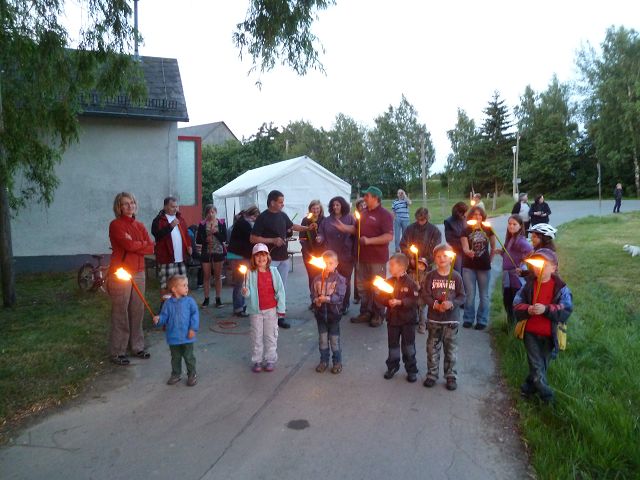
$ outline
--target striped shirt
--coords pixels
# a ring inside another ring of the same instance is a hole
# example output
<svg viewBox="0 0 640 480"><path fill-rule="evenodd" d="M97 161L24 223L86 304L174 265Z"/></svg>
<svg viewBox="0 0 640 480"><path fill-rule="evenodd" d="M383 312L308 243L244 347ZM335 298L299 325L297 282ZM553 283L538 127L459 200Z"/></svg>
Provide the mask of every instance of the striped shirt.
<svg viewBox="0 0 640 480"><path fill-rule="evenodd" d="M397 199L392 202L392 209L398 219L404 219L409 220L409 203L405 200L401 200Z"/></svg>

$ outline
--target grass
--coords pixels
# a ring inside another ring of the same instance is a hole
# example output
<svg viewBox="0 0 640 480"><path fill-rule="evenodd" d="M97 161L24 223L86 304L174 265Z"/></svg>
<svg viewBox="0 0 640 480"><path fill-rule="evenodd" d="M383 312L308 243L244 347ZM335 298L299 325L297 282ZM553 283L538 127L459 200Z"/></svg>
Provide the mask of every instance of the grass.
<svg viewBox="0 0 640 480"><path fill-rule="evenodd" d="M109 296L101 292L83 294L76 285L76 273L20 275L17 280L18 306L3 310L0 326L0 426L5 433L26 418L78 395L89 380L109 366L107 350L110 308ZM148 282L148 298L157 298L157 282Z"/></svg>
<svg viewBox="0 0 640 480"><path fill-rule="evenodd" d="M526 376L527 366L524 348L507 330L502 307L500 286L495 289L492 304L493 330L502 372L512 390L521 417L523 436L530 450L532 463L540 479L578 478L583 479L616 479L637 478L640 471L640 377L637 370L640 363L640 315L637 306L640 289L638 278L640 259L632 257L621 249L624 243L638 244L637 233L640 229L640 213L585 218L560 227L559 242L560 273L572 290L574 299L574 312L568 322L568 346L550 366L549 381L558 394L555 406L551 408L518 398L518 387Z"/></svg>

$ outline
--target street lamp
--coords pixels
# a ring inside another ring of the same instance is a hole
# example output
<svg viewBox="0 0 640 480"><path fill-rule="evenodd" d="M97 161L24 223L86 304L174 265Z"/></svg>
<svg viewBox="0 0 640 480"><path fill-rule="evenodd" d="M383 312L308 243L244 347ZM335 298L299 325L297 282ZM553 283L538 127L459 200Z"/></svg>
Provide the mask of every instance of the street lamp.
<svg viewBox="0 0 640 480"><path fill-rule="evenodd" d="M517 181L516 162L517 146L512 146L513 158L513 165L512 194L515 202L518 200L517 189Z"/></svg>

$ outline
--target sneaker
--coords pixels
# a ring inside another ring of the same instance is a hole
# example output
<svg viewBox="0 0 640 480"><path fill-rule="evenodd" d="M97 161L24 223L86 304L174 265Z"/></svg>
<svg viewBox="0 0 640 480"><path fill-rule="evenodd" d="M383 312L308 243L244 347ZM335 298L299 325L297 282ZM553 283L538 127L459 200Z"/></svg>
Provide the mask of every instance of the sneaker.
<svg viewBox="0 0 640 480"><path fill-rule="evenodd" d="M373 317L369 324L370 326L375 328L380 327L383 323L383 319L381 316L377 315Z"/></svg>
<svg viewBox="0 0 640 480"><path fill-rule="evenodd" d="M426 325L424 324L419 324L417 330L419 334L425 334L426 332Z"/></svg>
<svg viewBox="0 0 640 480"><path fill-rule="evenodd" d="M488 326L486 325L480 324L476 324L474 328L475 330L479 330L479 331L483 330Z"/></svg>
<svg viewBox="0 0 640 480"><path fill-rule="evenodd" d="M262 367L260 363L255 363L252 368L252 371L255 373L259 373L262 371Z"/></svg>
<svg viewBox="0 0 640 480"><path fill-rule="evenodd" d="M362 313L356 317L351 317L350 321L352 322L350 323L369 323L371 319L371 314L369 313Z"/></svg>
<svg viewBox="0 0 640 480"><path fill-rule="evenodd" d="M219 297L216 297L215 302L215 308L220 308L224 306L224 305Z"/></svg>
<svg viewBox="0 0 640 480"><path fill-rule="evenodd" d="M463 325L464 328L471 328L473 324L470 322L464 322Z"/></svg>
<svg viewBox="0 0 640 480"><path fill-rule="evenodd" d="M390 379L399 371L399 367L393 367L395 368L390 368L385 372L384 377L386 379Z"/></svg>
<svg viewBox="0 0 640 480"><path fill-rule="evenodd" d="M172 374L168 380L167 383L167 385L172 385L176 384L181 380L181 376L179 375L174 375Z"/></svg>
<svg viewBox="0 0 640 480"><path fill-rule="evenodd" d="M342 372L342 364L340 363L334 363L331 369L331 373L334 374L338 374Z"/></svg>
<svg viewBox="0 0 640 480"><path fill-rule="evenodd" d="M423 383L423 386L429 388L433 387L436 383L436 381L435 379L431 377L427 377Z"/></svg>
<svg viewBox="0 0 640 480"><path fill-rule="evenodd" d="M456 390L457 388L457 382L455 378L454 378L451 377L446 379L446 389L452 391Z"/></svg>
<svg viewBox="0 0 640 480"><path fill-rule="evenodd" d="M202 303L201 307L205 307L209 306L209 297L205 297L203 302Z"/></svg>
<svg viewBox="0 0 640 480"><path fill-rule="evenodd" d="M111 362L117 365L124 366L130 365L130 361L126 355L120 355L111 358Z"/></svg>
<svg viewBox="0 0 640 480"><path fill-rule="evenodd" d="M278 326L281 328L285 329L289 329L291 326L286 320L284 317L280 317L282 318L278 318Z"/></svg>
<svg viewBox="0 0 640 480"><path fill-rule="evenodd" d="M232 314L236 317L244 318L249 317L249 314L244 311L238 311L240 312L235 312Z"/></svg>
<svg viewBox="0 0 640 480"><path fill-rule="evenodd" d="M275 366L273 362L267 362L264 367L264 371L267 372L273 372L275 368Z"/></svg>
<svg viewBox="0 0 640 480"><path fill-rule="evenodd" d="M195 386L197 383L197 375L195 374L191 374L193 375L188 375L188 378L186 384L191 387L191 386Z"/></svg>
<svg viewBox="0 0 640 480"><path fill-rule="evenodd" d="M417 374L415 373L408 373L406 378L409 383L415 383L417 380Z"/></svg>
<svg viewBox="0 0 640 480"><path fill-rule="evenodd" d="M329 365L325 362L321 362L315 367L316 372L321 373L325 372L328 366Z"/></svg>

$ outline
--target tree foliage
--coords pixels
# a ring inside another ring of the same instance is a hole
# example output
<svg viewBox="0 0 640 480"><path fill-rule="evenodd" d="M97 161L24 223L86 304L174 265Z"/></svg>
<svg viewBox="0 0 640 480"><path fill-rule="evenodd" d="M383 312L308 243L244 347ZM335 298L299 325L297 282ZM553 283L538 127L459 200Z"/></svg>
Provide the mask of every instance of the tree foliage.
<svg viewBox="0 0 640 480"><path fill-rule="evenodd" d="M465 188L472 184L473 174L472 170L474 153L477 151L480 138L474 120L468 117L465 111L459 108L457 114L457 120L453 129L446 132L451 145L451 152L448 156L445 171L445 175L447 179L447 184L457 181L464 184Z"/></svg>

